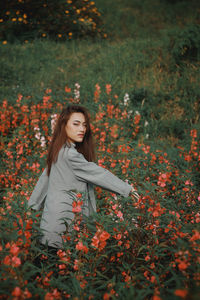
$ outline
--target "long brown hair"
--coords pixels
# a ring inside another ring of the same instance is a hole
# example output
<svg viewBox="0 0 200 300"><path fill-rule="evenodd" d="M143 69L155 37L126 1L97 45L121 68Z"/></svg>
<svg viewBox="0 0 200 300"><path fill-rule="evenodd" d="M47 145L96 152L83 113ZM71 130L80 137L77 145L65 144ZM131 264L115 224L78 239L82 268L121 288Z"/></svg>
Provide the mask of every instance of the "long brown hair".
<svg viewBox="0 0 200 300"><path fill-rule="evenodd" d="M52 139L49 146L48 151L46 163L47 163L47 173L49 177L52 163L57 161L58 155L59 152L61 148L67 141L67 134L65 128L66 125L72 113L76 112L81 113L85 116L86 124L86 132L83 141L80 143L76 143L76 147L77 151L83 154L85 158L89 161L93 161L95 160L95 156L94 145L92 135L92 131L91 131L89 115L87 111L84 107L77 105L69 105L69 106L62 110L62 111L59 117L55 126L53 134Z"/></svg>

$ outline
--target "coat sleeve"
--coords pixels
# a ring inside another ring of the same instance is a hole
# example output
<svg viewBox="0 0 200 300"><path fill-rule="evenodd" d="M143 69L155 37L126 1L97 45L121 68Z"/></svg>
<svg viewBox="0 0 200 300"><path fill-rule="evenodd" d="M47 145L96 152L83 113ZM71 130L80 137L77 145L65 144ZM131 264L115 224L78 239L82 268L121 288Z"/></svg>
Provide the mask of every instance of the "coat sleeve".
<svg viewBox="0 0 200 300"><path fill-rule="evenodd" d="M127 198L132 188L132 186L118 178L109 171L103 168L92 162L88 162L84 157L83 155L78 152L77 151L77 150L73 148L69 148L67 157L73 171L77 179L82 181L91 183L109 191L119 194Z"/></svg>
<svg viewBox="0 0 200 300"><path fill-rule="evenodd" d="M46 172L47 172L46 168L45 168L38 180L34 189L32 193L28 202L28 207L30 207L34 209L35 210L39 210L41 207L44 201L47 194L49 177L48 176Z"/></svg>

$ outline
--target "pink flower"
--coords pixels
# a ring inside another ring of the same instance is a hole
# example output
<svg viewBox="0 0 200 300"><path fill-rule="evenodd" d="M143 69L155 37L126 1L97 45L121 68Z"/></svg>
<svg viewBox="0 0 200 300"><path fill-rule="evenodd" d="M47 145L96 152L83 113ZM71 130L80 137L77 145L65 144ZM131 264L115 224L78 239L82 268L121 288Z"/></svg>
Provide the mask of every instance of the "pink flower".
<svg viewBox="0 0 200 300"><path fill-rule="evenodd" d="M123 219L123 213L120 211L119 212L118 210L117 215L120 219Z"/></svg>

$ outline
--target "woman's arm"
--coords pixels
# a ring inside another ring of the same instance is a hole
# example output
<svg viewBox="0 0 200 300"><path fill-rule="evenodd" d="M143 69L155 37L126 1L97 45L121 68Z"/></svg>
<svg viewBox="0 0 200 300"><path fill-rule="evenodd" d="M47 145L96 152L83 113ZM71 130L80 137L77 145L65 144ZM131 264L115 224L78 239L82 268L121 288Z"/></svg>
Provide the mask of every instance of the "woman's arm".
<svg viewBox="0 0 200 300"><path fill-rule="evenodd" d="M77 151L77 150L72 147L68 149L68 151L67 158L76 177L80 180L86 182L88 182L101 187L107 190L121 195L125 197L128 197L131 190L132 190L132 186L125 182L120 179L107 170L103 168L92 162L88 162L84 157L83 155L78 152Z"/></svg>
<svg viewBox="0 0 200 300"><path fill-rule="evenodd" d="M44 201L47 194L48 184L49 177L48 176L46 172L46 168L45 168L38 180L34 189L32 193L28 202L28 206L30 207L30 206L35 210L39 210L41 207Z"/></svg>

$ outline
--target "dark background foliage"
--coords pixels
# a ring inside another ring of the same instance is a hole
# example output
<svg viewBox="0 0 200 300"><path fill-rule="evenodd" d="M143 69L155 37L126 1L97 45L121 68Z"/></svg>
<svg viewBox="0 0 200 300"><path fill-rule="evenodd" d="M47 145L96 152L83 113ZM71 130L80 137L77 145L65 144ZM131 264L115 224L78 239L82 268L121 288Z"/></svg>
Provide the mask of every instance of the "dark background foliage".
<svg viewBox="0 0 200 300"><path fill-rule="evenodd" d="M21 41L44 37L48 37L57 40L64 40L80 37L101 35L102 32L100 24L102 24L100 14L97 9L94 2L90 1L76 0L60 0L56 1L52 0L43 1L39 0L30 0L26 1L12 0L7 1L1 1L0 8L0 17L1 21L0 38L12 42L17 40Z"/></svg>

